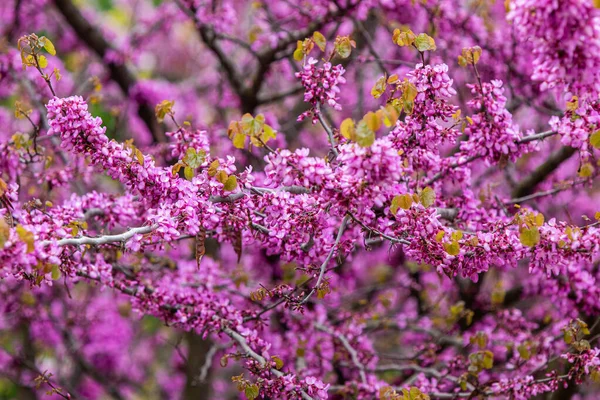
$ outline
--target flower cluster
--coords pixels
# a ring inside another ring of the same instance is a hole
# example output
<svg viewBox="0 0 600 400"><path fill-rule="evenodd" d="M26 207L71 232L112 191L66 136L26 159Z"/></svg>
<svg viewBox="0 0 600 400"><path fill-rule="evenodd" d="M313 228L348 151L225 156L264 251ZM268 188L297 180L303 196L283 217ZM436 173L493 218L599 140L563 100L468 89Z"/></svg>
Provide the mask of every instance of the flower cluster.
<svg viewBox="0 0 600 400"><path fill-rule="evenodd" d="M403 153L407 160L409 169L413 171L438 171L440 162L440 151L443 145L454 143L460 132L452 125L447 124L459 108L451 104L451 98L457 94L452 86L454 81L448 76L448 68L447 64L428 65L418 64L415 69L407 73L408 82L415 86L417 91L412 108L412 113L403 120L399 120L391 133L393 143L395 148Z"/></svg>
<svg viewBox="0 0 600 400"><path fill-rule="evenodd" d="M514 161L523 153L523 146L519 146L518 142L522 135L518 127L514 124L512 116L506 109L506 98L503 94L504 91L502 81L494 80L489 83L485 82L481 85L470 85L474 98L469 101L469 106L482 110L469 118L465 132L469 139L461 143L460 147L461 151L470 156L481 156L489 162L497 162L502 159Z"/></svg>
<svg viewBox="0 0 600 400"><path fill-rule="evenodd" d="M569 108L562 117L553 116L548 123L552 129L560 135L562 144L579 149L582 160L591 157L590 136L600 129L600 102L596 101L590 102L584 101L577 107Z"/></svg>
<svg viewBox="0 0 600 400"><path fill-rule="evenodd" d="M301 71L296 73L296 77L300 79L304 89L304 101L311 104L311 110L304 112L298 118L298 122L303 120L307 117L311 115L313 124L316 124L320 112L319 107L326 104L339 112L342 108L338 102L340 89L338 85L345 83L346 79L343 76L345 72L344 67L340 64L334 66L329 62L325 62L322 67L317 67L318 60L310 57Z"/></svg>
<svg viewBox="0 0 600 400"><path fill-rule="evenodd" d="M567 384L574 398L597 398L597 387L578 384L600 378L598 339L600 304L600 195L596 189L599 140L598 11L584 0L521 0L478 3L475 12L460 1L365 0L260 2L244 0L158 2L149 0L125 0L79 11L75 0L0 1L0 67L0 312L0 392L9 396L104 399L148 398L148 389L162 399L209 398L338 399L513 398L560 397ZM571 99L566 105L539 90L556 88ZM25 28L47 35L28 34L17 39Z"/></svg>
<svg viewBox="0 0 600 400"><path fill-rule="evenodd" d="M554 89L558 92L562 90L584 97L597 98L600 90L600 15L591 2L584 0L566 0L562 1L550 0L517 0L510 3L511 10L508 17L512 22L523 43L529 41L534 55L532 79L542 81L541 90Z"/></svg>

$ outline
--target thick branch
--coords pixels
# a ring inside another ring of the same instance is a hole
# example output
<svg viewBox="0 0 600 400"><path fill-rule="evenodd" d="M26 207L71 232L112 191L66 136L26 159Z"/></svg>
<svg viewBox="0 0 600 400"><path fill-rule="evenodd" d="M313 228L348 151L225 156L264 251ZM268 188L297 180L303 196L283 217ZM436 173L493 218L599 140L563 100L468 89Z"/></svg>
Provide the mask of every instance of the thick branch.
<svg viewBox="0 0 600 400"><path fill-rule="evenodd" d="M266 359L254 351L248 344L245 338L237 332L227 327L223 327L221 330L238 343L238 344L243 350L248 357L252 358L260 363L263 367L267 365ZM273 374L278 377L283 377L284 375L282 372L272 367L269 371ZM312 400L312 397L302 390L301 393L302 398L306 400Z"/></svg>
<svg viewBox="0 0 600 400"><path fill-rule="evenodd" d="M532 194L538 184L542 182L564 162L570 158L576 151L576 149L571 147L562 147L561 149L554 153L541 165L532 172L529 176L519 183L512 193L512 198L520 198Z"/></svg>
<svg viewBox="0 0 600 400"><path fill-rule="evenodd" d="M325 326L321 324L314 324L317 329L327 333L337 338L342 344L351 357L353 365L358 368L361 380L363 384L368 384L367 378L365 372L365 367L360 360L357 352L352 346L348 340L343 334L337 333Z"/></svg>
<svg viewBox="0 0 600 400"><path fill-rule="evenodd" d="M71 245L76 246L87 245L91 245L95 246L100 245L117 242L124 242L130 239L137 234L147 234L157 228L156 224L151 226L144 226L131 229L123 233L114 235L107 235L96 237L90 237L84 236L76 238L69 238L56 241L57 246L66 246ZM51 240L45 240L41 242L41 246L45 246L54 242Z"/></svg>
<svg viewBox="0 0 600 400"><path fill-rule="evenodd" d="M302 303L306 303L314 293L320 286L324 276L327 266L340 242L350 217L349 215L346 215L343 220L339 228L337 236L335 241L333 245L326 258L320 268L320 272L316 284L308 294L302 301Z"/></svg>
<svg viewBox="0 0 600 400"><path fill-rule="evenodd" d="M100 30L93 26L81 13L71 0L54 0L55 5L68 23L83 42L101 58L104 60L106 54L113 49L100 32ZM136 78L128 68L123 64L108 61L106 63L109 69L111 79L117 83L125 95L129 96L131 90L136 84ZM154 142L166 142L166 138L156 119L152 106L145 102L138 102L138 113L140 117L144 122L152 135Z"/></svg>

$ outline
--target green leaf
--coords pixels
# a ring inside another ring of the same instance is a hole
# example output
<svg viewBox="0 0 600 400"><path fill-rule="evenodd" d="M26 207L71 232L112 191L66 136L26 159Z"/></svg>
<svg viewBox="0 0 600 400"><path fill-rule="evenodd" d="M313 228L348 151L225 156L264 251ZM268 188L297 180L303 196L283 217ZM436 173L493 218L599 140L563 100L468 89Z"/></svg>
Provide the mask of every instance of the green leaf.
<svg viewBox="0 0 600 400"><path fill-rule="evenodd" d="M277 369L279 370L280 369L284 366L284 364L280 357L276 356L272 356L271 359L275 362L276 368Z"/></svg>
<svg viewBox="0 0 600 400"><path fill-rule="evenodd" d="M590 137L590 143L594 148L599 149L600 149L600 130L596 130Z"/></svg>
<svg viewBox="0 0 600 400"><path fill-rule="evenodd" d="M233 191L237 186L237 178L234 176L232 175L228 177L224 184L224 189L227 191Z"/></svg>
<svg viewBox="0 0 600 400"><path fill-rule="evenodd" d="M187 166L184 169L184 175L186 179L190 181L193 179L194 175L194 170L191 168Z"/></svg>
<svg viewBox="0 0 600 400"><path fill-rule="evenodd" d="M491 369L493 366L494 357L492 352L488 350L489 351L485 351L483 357L483 367L486 369Z"/></svg>
<svg viewBox="0 0 600 400"><path fill-rule="evenodd" d="M56 55L56 51L54 46L52 42L47 38L44 36L43 35L40 39L40 41L42 41L44 49L50 54L54 56Z"/></svg>
<svg viewBox="0 0 600 400"><path fill-rule="evenodd" d="M415 34L409 29L403 30L395 29L393 33L393 42L401 47L408 46L412 45L416 38Z"/></svg>
<svg viewBox="0 0 600 400"><path fill-rule="evenodd" d="M529 349L526 345L522 344L517 347L517 350L521 358L525 360L529 360L531 357L531 353Z"/></svg>
<svg viewBox="0 0 600 400"><path fill-rule="evenodd" d="M0 216L0 249L4 247L5 242L8 240L10 233L10 228L8 224L4 218Z"/></svg>
<svg viewBox="0 0 600 400"><path fill-rule="evenodd" d="M204 162L206 157L206 153L202 150L197 152L195 148L190 147L186 150L186 154L183 160L190 168L195 169L200 167Z"/></svg>
<svg viewBox="0 0 600 400"><path fill-rule="evenodd" d="M20 224L16 226L16 231L18 235L21 240L22 241L27 244L27 253L29 253L33 252L35 248L34 245L34 234L27 230Z"/></svg>
<svg viewBox="0 0 600 400"><path fill-rule="evenodd" d="M362 147L367 147L371 146L374 142L375 138L375 132L370 129L366 121L361 120L358 124L356 131L356 143Z"/></svg>
<svg viewBox="0 0 600 400"><path fill-rule="evenodd" d="M255 384L251 384L253 385L249 385L245 388L244 392L248 400L253 400L257 398L259 394L259 387Z"/></svg>
<svg viewBox="0 0 600 400"><path fill-rule="evenodd" d="M411 83L406 79L403 85L403 92L401 98L402 105L404 110L407 114L412 114L414 106L414 101L418 94L418 90L415 85Z"/></svg>
<svg viewBox="0 0 600 400"><path fill-rule="evenodd" d="M436 50L436 46L435 41L433 38L428 35L424 33L420 33L416 38L414 43L416 48L420 51L423 52L423 51Z"/></svg>
<svg viewBox="0 0 600 400"><path fill-rule="evenodd" d="M413 202L412 196L409 194L401 194L403 195L398 195L393 198L391 203L390 210L394 215L396 214L399 208L406 210L410 208Z"/></svg>
<svg viewBox="0 0 600 400"><path fill-rule="evenodd" d="M427 208L434 204L436 197L434 190L430 187L426 187L426 188L422 190L419 194L419 199L422 205Z"/></svg>
<svg viewBox="0 0 600 400"><path fill-rule="evenodd" d="M575 339L574 334L570 329L568 330L566 330L564 334L564 340L566 344L570 344L573 343L574 339Z"/></svg>
<svg viewBox="0 0 600 400"><path fill-rule="evenodd" d="M57 280L59 279L61 275L60 270L58 265L53 265L51 275L52 280Z"/></svg>
<svg viewBox="0 0 600 400"><path fill-rule="evenodd" d="M387 85L386 78L385 74L377 80L375 84L371 90L371 95L376 99L380 97L385 92Z"/></svg>
<svg viewBox="0 0 600 400"><path fill-rule="evenodd" d="M539 227L535 226L529 229L523 229L520 234L519 239L521 243L525 246L532 247L536 245L540 240Z"/></svg>
<svg viewBox="0 0 600 400"><path fill-rule="evenodd" d="M43 55L39 55L38 58L38 64L41 69L43 69L47 67L48 66L48 62L46 57Z"/></svg>
<svg viewBox="0 0 600 400"><path fill-rule="evenodd" d="M232 142L235 148L242 149L245 147L246 135L243 133L235 133L233 137Z"/></svg>
<svg viewBox="0 0 600 400"><path fill-rule="evenodd" d="M449 243L444 243L444 248L447 253L453 256L455 256L459 254L460 252L460 246L457 241L453 241Z"/></svg>
<svg viewBox="0 0 600 400"><path fill-rule="evenodd" d="M265 143L266 143L271 139L275 139L276 137L276 133L277 131L267 124L264 124L263 130L263 134L261 136L261 140Z"/></svg>
<svg viewBox="0 0 600 400"><path fill-rule="evenodd" d="M173 113L172 109L174 105L174 101L172 100L163 100L162 102L156 105L155 109L155 113L158 120L158 122L163 122L166 115L171 114Z"/></svg>
<svg viewBox="0 0 600 400"><path fill-rule="evenodd" d="M366 122L369 129L375 132L381 127L381 121L378 114L374 112L370 111L362 118Z"/></svg>
<svg viewBox="0 0 600 400"><path fill-rule="evenodd" d="M338 36L335 40L334 45L336 53L343 59L347 58L351 55L352 47L356 46L355 42L353 41L347 36L342 37Z"/></svg>
<svg viewBox="0 0 600 400"><path fill-rule="evenodd" d="M587 178L593 175L594 169L593 165L590 163L584 163L581 167L578 175L583 178Z"/></svg>
<svg viewBox="0 0 600 400"><path fill-rule="evenodd" d="M247 113L242 116L241 125L243 133L249 136L255 136L259 134L263 129L265 119L263 114L258 114L255 119L251 114Z"/></svg>
<svg viewBox="0 0 600 400"><path fill-rule="evenodd" d="M326 47L326 39L320 32L316 31L313 34L313 40L320 50L324 52Z"/></svg>
<svg viewBox="0 0 600 400"><path fill-rule="evenodd" d="M297 43L297 47L293 54L293 56L294 60L298 61L302 61L304 57L303 47L302 45L302 41L298 41Z"/></svg>
<svg viewBox="0 0 600 400"><path fill-rule="evenodd" d="M356 129L354 121L350 118L347 118L342 121L340 128L340 132L342 136L353 141L356 140Z"/></svg>

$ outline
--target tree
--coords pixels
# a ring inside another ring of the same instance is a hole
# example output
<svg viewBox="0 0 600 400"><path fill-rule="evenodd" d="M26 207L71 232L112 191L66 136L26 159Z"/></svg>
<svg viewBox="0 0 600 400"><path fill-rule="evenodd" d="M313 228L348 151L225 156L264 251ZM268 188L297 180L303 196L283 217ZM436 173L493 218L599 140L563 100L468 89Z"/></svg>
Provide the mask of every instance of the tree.
<svg viewBox="0 0 600 400"><path fill-rule="evenodd" d="M459 399L597 398L600 375L600 284L600 217L598 181L600 138L600 12L590 0L439 1L435 0L242 1L160 0L7 0L0 5L0 121L0 398L143 399L287 398L292 399Z"/></svg>

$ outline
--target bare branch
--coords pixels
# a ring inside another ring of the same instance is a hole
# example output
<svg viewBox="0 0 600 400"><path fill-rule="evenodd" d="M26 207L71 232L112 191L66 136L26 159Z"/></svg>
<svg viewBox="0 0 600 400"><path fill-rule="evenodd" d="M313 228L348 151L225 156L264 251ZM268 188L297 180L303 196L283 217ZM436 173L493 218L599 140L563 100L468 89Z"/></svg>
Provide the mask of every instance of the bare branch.
<svg viewBox="0 0 600 400"><path fill-rule="evenodd" d="M357 352L352 346L346 337L342 334L336 332L321 324L318 323L314 325L317 329L327 333L337 338L342 344L351 357L353 363L359 370L360 377L363 384L368 384L367 378L365 372L365 367L360 360Z"/></svg>
<svg viewBox="0 0 600 400"><path fill-rule="evenodd" d="M321 284L328 264L341 240L343 234L346 229L350 216L346 215L343 220L339 228L337 236L335 241L325 260L322 264L320 268L320 272L317 281L315 285L305 298L301 301L301 305L307 302Z"/></svg>

